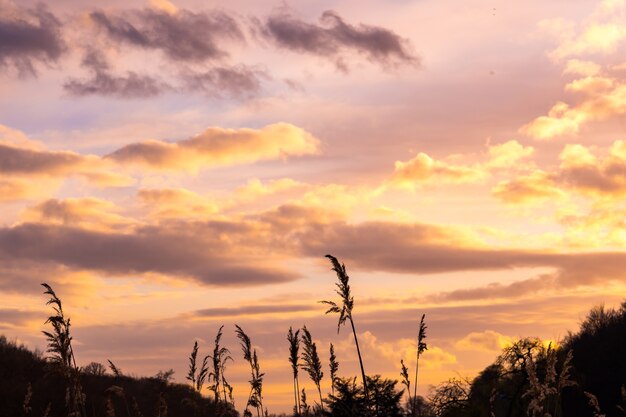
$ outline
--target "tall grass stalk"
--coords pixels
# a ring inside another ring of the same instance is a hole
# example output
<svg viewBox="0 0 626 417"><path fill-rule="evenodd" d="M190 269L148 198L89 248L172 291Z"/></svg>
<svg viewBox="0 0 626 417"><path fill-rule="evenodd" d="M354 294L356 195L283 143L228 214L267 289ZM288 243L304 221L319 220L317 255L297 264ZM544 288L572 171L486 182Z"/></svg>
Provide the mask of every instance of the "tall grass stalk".
<svg viewBox="0 0 626 417"><path fill-rule="evenodd" d="M233 360L230 355L230 351L225 347L220 346L223 328L225 326L221 326L219 329L214 342L214 348L213 353L210 357L212 360L213 369L212 376L214 383L211 388L214 392L216 405L218 403L223 392L224 403L228 402L226 391L227 387L226 388L227 383L224 376L225 365L228 360ZM222 392L220 392L220 387L222 388Z"/></svg>
<svg viewBox="0 0 626 417"><path fill-rule="evenodd" d="M293 375L294 397L294 415L299 416L301 412L300 408L299 385L298 377L299 363L299 358L300 340L299 336L300 330L296 330L294 334L292 327L290 327L288 332L287 339L289 343L289 354L290 352L289 360L292 370Z"/></svg>
<svg viewBox="0 0 626 417"><path fill-rule="evenodd" d="M197 392L201 392L205 382L208 375L208 355L204 357L202 363L198 369L198 343L199 342L195 341L193 346L192 351L189 357L189 370L186 379L190 381L193 389L197 391Z"/></svg>
<svg viewBox="0 0 626 417"><path fill-rule="evenodd" d="M194 389L196 389L197 374L197 366L198 344L196 340L193 347L192 351L189 357L189 370L186 379L190 381Z"/></svg>
<svg viewBox="0 0 626 417"><path fill-rule="evenodd" d="M73 417L86 416L85 405L85 399L80 382L80 371L76 363L72 342L70 318L66 318L62 306L62 302L51 287L45 283L40 284L45 288L44 294L51 296L46 304L52 307L54 314L49 317L45 323L52 325L52 332L41 331L46 336L47 344L47 351L50 355L49 360L62 375L66 381L66 395L65 400L68 411L68 417Z"/></svg>
<svg viewBox="0 0 626 417"><path fill-rule="evenodd" d="M303 334L302 340L303 342L303 359L304 363L301 368L308 372L311 379L315 384L318 391L320 402L320 407L323 415L324 411L323 401L321 393L321 381L323 377L322 365L317 350L316 345L312 338L311 334L305 326L302 328Z"/></svg>
<svg viewBox="0 0 626 417"><path fill-rule="evenodd" d="M122 377L123 375L122 370L114 364L111 360L107 360L111 371L115 377Z"/></svg>
<svg viewBox="0 0 626 417"><path fill-rule="evenodd" d="M334 392L335 382L337 378L337 373L339 368L339 364L337 361L337 359L334 351L334 347L332 343L330 343L330 352L329 363L331 383L331 395L335 396L334 395Z"/></svg>
<svg viewBox="0 0 626 417"><path fill-rule="evenodd" d="M401 359L401 371L400 375L402 376L402 384L406 386L406 388L408 396L408 402L410 409L410 414L413 415L414 411L413 412L414 408L415 404L414 404L411 396L410 387L411 382L410 381L408 373L408 369L404 363L403 359Z"/></svg>
<svg viewBox="0 0 626 417"><path fill-rule="evenodd" d="M338 279L336 293L340 296L341 300L340 305L332 301L320 301L324 304L328 304L329 308L325 314L334 313L339 314L337 332L339 333L340 328L346 321L350 322L354 338L360 366L366 406L369 408L369 400L367 382L356 331L352 314L354 304L354 300L351 294L349 282L349 277L346 271L345 265L340 263L333 255L325 255L331 262L333 271L335 271Z"/></svg>
<svg viewBox="0 0 626 417"><path fill-rule="evenodd" d="M418 332L416 362L415 378L413 400L416 401L417 399L418 374L419 370L419 360L422 353L427 350L427 345L425 341L426 337L426 331L427 327L425 323L425 314L423 314L421 318ZM413 415L416 415L417 411L417 404L413 404Z"/></svg>
<svg viewBox="0 0 626 417"><path fill-rule="evenodd" d="M244 417L251 417L252 415L249 409L251 407L255 407L257 411L257 417L259 417L264 414L264 411L262 401L262 386L264 374L260 372L260 368L257 355L256 349L252 349L251 341L249 337L240 326L236 325L236 334L240 341L241 347L244 355L244 359L250 364L251 370L251 378L249 382L251 386L250 392L244 413Z"/></svg>

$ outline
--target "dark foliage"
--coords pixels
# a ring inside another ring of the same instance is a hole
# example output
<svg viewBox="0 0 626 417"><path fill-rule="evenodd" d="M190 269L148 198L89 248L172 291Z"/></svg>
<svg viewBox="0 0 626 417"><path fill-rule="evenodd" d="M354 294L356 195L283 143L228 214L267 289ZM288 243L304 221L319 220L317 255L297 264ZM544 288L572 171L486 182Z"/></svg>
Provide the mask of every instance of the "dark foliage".
<svg viewBox="0 0 626 417"><path fill-rule="evenodd" d="M337 378L335 384L335 395L330 395L326 402L328 406L328 411L326 415L334 417L348 417L369 415L379 417L400 417L404 415L401 405L401 399L403 394L402 390L398 391L396 388L397 381L382 378L378 375L366 377L368 388L370 408L368 413L367 404L363 391L362 386L356 384L356 379Z"/></svg>
<svg viewBox="0 0 626 417"><path fill-rule="evenodd" d="M211 417L216 415L214 402L201 396L190 387L179 384L166 383L156 378L134 378L123 376L101 375L81 373L81 382L86 398L87 416L105 417L107 399L109 398L117 416L155 416L160 405L167 405L167 417ZM0 416L14 416L19 417L24 415L23 405L30 385L33 389L29 405L31 409L30 416L43 416L46 409L50 404L49 417L66 417L65 390L62 375L47 372L48 362L40 355L7 340L4 336L0 336L0 412ZM224 411L222 406L223 417L238 416L232 408Z"/></svg>
<svg viewBox="0 0 626 417"><path fill-rule="evenodd" d="M593 410L588 404L588 399L584 392L590 393L597 397L600 410L608 417L622 417L626 415L619 407L624 407L624 400L622 396L622 387L626 386L626 301L616 311L599 306L592 309L582 324L579 333L568 335L564 344L565 351L571 349L573 353L573 375L578 384L578 388L568 390L564 399L564 415L593 416Z"/></svg>

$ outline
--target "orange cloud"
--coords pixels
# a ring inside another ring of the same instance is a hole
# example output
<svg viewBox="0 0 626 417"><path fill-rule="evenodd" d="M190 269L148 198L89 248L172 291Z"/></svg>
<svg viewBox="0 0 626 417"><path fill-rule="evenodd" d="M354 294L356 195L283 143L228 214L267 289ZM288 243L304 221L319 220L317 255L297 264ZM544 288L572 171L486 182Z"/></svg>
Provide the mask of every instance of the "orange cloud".
<svg viewBox="0 0 626 417"><path fill-rule="evenodd" d="M106 156L121 164L135 165L159 171L186 171L196 172L202 169L223 166L252 163L259 161L275 159L291 156L299 156L315 154L319 151L319 140L304 130L288 123L276 123L260 129L227 129L212 127L192 138L172 143L153 140L127 145Z"/></svg>
<svg viewBox="0 0 626 417"><path fill-rule="evenodd" d="M607 199L620 198L626 195L626 141L618 140L611 145L606 156L602 157L597 156L590 148L579 144L565 146L559 156L560 163L557 168L547 172L539 170L527 175L501 182L492 189L492 194L504 202L517 204L534 203L548 199L561 199L567 196L565 191L569 190L575 193L590 197Z"/></svg>
<svg viewBox="0 0 626 417"><path fill-rule="evenodd" d="M31 140L21 132L0 125L0 174L4 177L0 180L1 200L10 200L34 198L41 196L48 195L60 185L64 179L71 177L80 177L95 185L105 187L126 186L132 184L132 178L115 172L111 164L94 155L83 155L68 151L53 151L47 150L41 145Z"/></svg>
<svg viewBox="0 0 626 417"><path fill-rule="evenodd" d="M136 222L119 214L121 209L111 202L105 200L94 198L69 198L61 200L55 199L50 199L35 206L27 208L22 215L22 220L28 222L74 226L92 230L107 231L126 228Z"/></svg>
<svg viewBox="0 0 626 417"><path fill-rule="evenodd" d="M473 350L497 353L501 352L503 348L513 343L512 342L512 338L491 330L486 330L482 332L472 332L456 342L455 347L460 350Z"/></svg>
<svg viewBox="0 0 626 417"><path fill-rule="evenodd" d="M433 159L425 153L418 153L414 158L406 162L398 161L395 162L395 169L391 181L395 184L399 186L412 188L416 184L438 183L442 184L451 183L457 183L474 182L483 179L485 176L484 172L480 169L451 164Z"/></svg>
<svg viewBox="0 0 626 417"><path fill-rule="evenodd" d="M623 23L623 17L626 12L626 3L622 0L604 0L578 31L573 23L565 23L561 20L543 21L542 26L552 32L559 40L559 46L550 53L550 57L557 61L568 59L564 70L564 74L575 74L585 76L566 85L565 90L583 95L582 100L577 104L570 104L560 101L553 105L546 116L540 116L520 128L520 132L539 140L544 140L561 136L576 135L584 123L604 120L610 117L626 113L626 84L623 79L601 75L602 69L600 65L585 58L590 55L617 53L619 47L626 39L626 27ZM608 70L616 70L618 67L608 65Z"/></svg>
<svg viewBox="0 0 626 417"><path fill-rule="evenodd" d="M208 198L184 188L167 188L163 189L141 189L138 193L138 197L141 202L149 211L151 217L163 219L170 218L174 219L179 218L194 219L207 218L219 212L219 207L217 203Z"/></svg>
<svg viewBox="0 0 626 417"><path fill-rule="evenodd" d="M390 180L392 184L400 187L413 188L417 185L426 184L455 184L479 182L489 177L494 171L514 166L534 153L534 149L530 147L525 147L515 140L511 140L501 144L489 146L484 157L485 161L480 163L458 164L459 155L454 155L447 159L451 162L436 160L424 153L419 153L413 158L407 162L396 161L394 172Z"/></svg>
<svg viewBox="0 0 626 417"><path fill-rule="evenodd" d="M0 178L0 202L20 200L27 200L49 195L51 189L56 189L58 186L58 181L51 180L45 181L38 180L37 182L30 180L15 178Z"/></svg>
<svg viewBox="0 0 626 417"><path fill-rule="evenodd" d="M493 196L508 204L531 204L541 202L550 199L563 199L566 195L551 178L549 174L540 170L538 170L528 175L521 176L514 179L499 182L491 191Z"/></svg>

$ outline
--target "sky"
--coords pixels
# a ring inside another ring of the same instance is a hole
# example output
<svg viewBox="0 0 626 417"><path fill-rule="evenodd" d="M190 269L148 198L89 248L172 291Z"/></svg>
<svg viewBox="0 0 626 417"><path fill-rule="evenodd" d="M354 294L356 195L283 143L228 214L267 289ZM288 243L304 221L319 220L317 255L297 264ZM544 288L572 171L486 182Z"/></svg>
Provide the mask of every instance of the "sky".
<svg viewBox="0 0 626 417"><path fill-rule="evenodd" d="M54 287L72 324L78 364L111 360L127 374L150 375L173 367L175 380L184 384L190 350L196 340L206 355L221 324L234 361L227 369L240 410L246 402L248 372L233 331L236 323L250 335L265 375L264 398L270 412L290 411L293 397L286 336L289 328L308 327L324 359L324 392L329 391L328 343L335 344L341 377L359 374L352 336L318 301L335 299L335 276L325 255L330 253L346 264L355 301L354 318L367 373L398 379L401 359L413 367L419 318L426 313L428 350L420 363L420 394L427 395L430 386L454 376L474 377L511 341L528 335L558 341L575 329L593 305L619 306L626 291L626 59L626 2L622 0L586 1L418 0L228 1L0 1L0 333L34 348L45 349L42 333L49 310L40 282ZM312 394L315 386L301 373L301 384Z"/></svg>

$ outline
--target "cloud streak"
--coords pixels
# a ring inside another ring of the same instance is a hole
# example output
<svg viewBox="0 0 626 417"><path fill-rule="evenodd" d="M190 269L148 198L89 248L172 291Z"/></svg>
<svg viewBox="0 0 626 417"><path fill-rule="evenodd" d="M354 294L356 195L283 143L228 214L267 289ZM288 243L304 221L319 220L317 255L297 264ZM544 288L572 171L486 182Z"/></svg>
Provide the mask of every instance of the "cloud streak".
<svg viewBox="0 0 626 417"><path fill-rule="evenodd" d="M247 163L293 156L311 155L317 153L319 148L319 140L306 131L288 123L277 123L258 129L226 129L213 127L192 138L173 143L155 140L127 145L109 154L107 158L123 164L137 165L149 169L165 171L171 170L196 171L201 169Z"/></svg>
<svg viewBox="0 0 626 417"><path fill-rule="evenodd" d="M269 16L262 24L261 31L265 37L280 47L301 53L311 54L332 59L336 66L343 70L347 70L346 57L346 52L354 52L364 56L370 61L386 67L403 64L420 66L420 57L413 52L409 42L390 30L381 27L362 24L356 26L346 23L339 14L331 10L326 11L321 15L319 24L305 22L293 15L291 11L286 10Z"/></svg>
<svg viewBox="0 0 626 417"><path fill-rule="evenodd" d="M263 258L246 257L235 245L226 242L226 232L220 224L195 225L191 228L179 232L176 227L151 227L139 228L132 233L107 233L73 227L30 223L0 230L0 259L20 260L53 265L63 265L78 270L92 270L114 276L123 276L154 273L189 279L206 285L227 286L258 285L291 281L299 275L271 266Z"/></svg>
<svg viewBox="0 0 626 417"><path fill-rule="evenodd" d="M49 63L56 62L66 50L66 45L62 37L62 25L59 19L44 6L40 5L33 9L29 9L14 7L3 2L0 6L0 66L13 65L21 76L36 75L36 62Z"/></svg>
<svg viewBox="0 0 626 417"><path fill-rule="evenodd" d="M202 62L217 60L228 56L227 52L221 47L220 42L224 40L233 40L242 42L244 37L239 25L234 18L225 13L215 11L195 13L181 8L172 14L162 10L144 9L117 14L109 13L102 11L95 11L90 14L91 19L106 35L109 39L118 43L144 49L161 51L171 61Z"/></svg>

